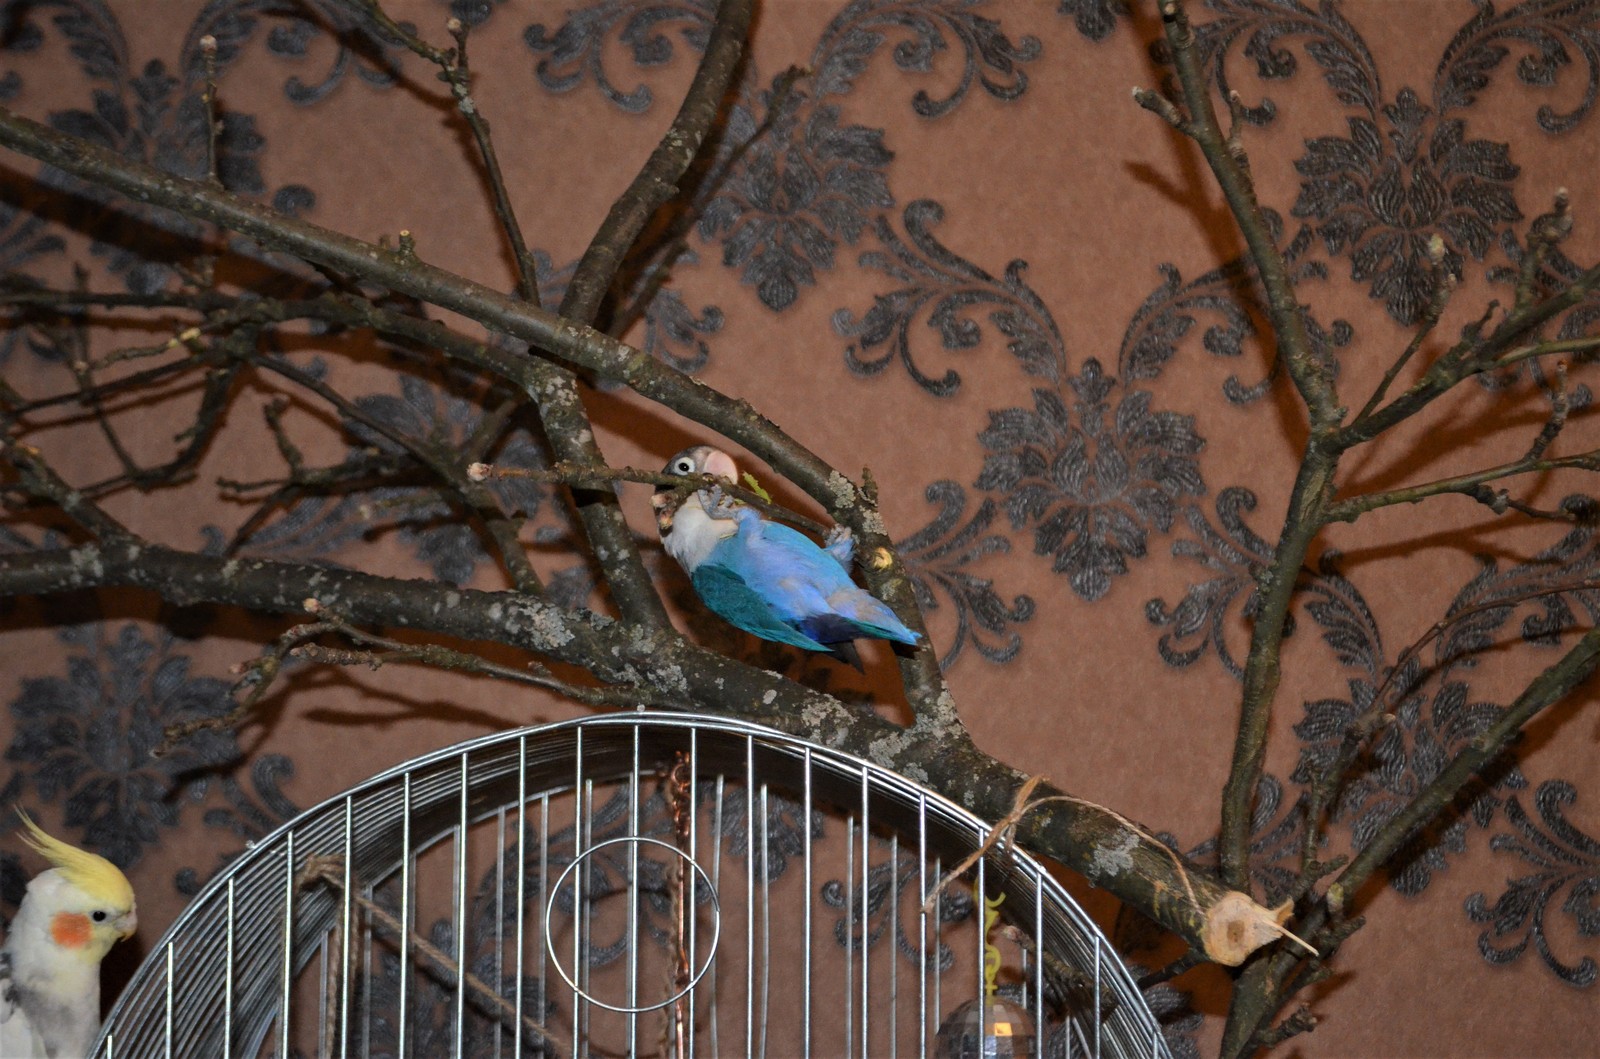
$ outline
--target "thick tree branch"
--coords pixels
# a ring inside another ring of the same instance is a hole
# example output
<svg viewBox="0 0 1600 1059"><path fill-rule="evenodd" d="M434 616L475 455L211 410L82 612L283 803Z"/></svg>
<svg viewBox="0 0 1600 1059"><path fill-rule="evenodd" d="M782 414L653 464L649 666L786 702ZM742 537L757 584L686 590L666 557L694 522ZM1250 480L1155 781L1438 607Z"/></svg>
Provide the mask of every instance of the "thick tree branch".
<svg viewBox="0 0 1600 1059"><path fill-rule="evenodd" d="M0 108L0 144L130 197L244 234L270 249L279 250L459 313L526 342L568 363L620 383L690 419L712 427L765 460L852 530L864 554L884 557L885 562L864 566L870 587L914 628L921 626L913 590L893 552L873 496L792 439L743 400L731 398L594 329L560 317L418 260L413 254L369 244L246 201L200 182L187 180L119 156ZM924 644L915 663L901 671L914 710L925 711L944 692L931 648Z"/></svg>
<svg viewBox="0 0 1600 1059"><path fill-rule="evenodd" d="M1340 454L1399 423L1466 378L1546 354L1593 350L1598 340L1586 337L1554 343L1528 342L1538 329L1600 288L1600 266L1556 294L1535 304L1530 281L1519 284L1518 305L1486 338L1482 335L1494 307L1404 393L1384 406L1389 387L1419 349L1443 312L1454 285L1441 269L1442 242L1434 247L1435 290L1422 325L1355 420L1346 426L1325 361L1311 347L1287 271L1255 196L1245 155L1238 142L1237 101L1229 100L1235 123L1226 138L1219 127L1193 33L1180 0L1157 0L1188 113L1154 92L1135 91L1135 101L1199 143L1245 238L1268 295L1269 312L1281 356L1310 414L1310 432L1272 561L1258 574L1238 733L1223 799L1219 857L1224 884L1242 888L1248 884L1251 811L1264 764L1272 701L1279 683L1282 639L1295 586L1313 540L1333 518L1355 519L1364 510L1450 492L1464 493L1500 509L1523 506L1488 490L1485 483L1516 474L1565 467L1595 469L1600 453L1546 460L1543 453L1565 424L1567 404L1559 385L1550 420L1528 453L1517 462L1442 481L1333 503ZM1222 1054L1236 1057L1310 1027L1310 1018L1292 1017L1276 1029L1270 1022L1291 995L1327 970L1321 961L1280 953L1249 965L1236 984ZM1404 821L1345 868L1340 878L1358 886L1418 827L1442 810L1511 737L1507 733L1495 747L1476 745L1446 770L1450 774L1405 809ZM1580 645L1562 667L1552 667L1507 714L1516 726L1595 668L1594 649ZM1319 937L1327 953L1360 924L1342 919ZM1312 839L1308 837L1303 866L1308 881L1327 868L1311 862ZM1326 919L1320 915L1299 931L1321 931ZM1341 881L1330 890L1330 907L1342 901ZM1546 232L1552 245L1570 225Z"/></svg>
<svg viewBox="0 0 1600 1059"><path fill-rule="evenodd" d="M762 459L863 536L871 509L852 482L761 416L744 400L731 398L590 327L580 325L395 250L358 240L128 159L0 108L0 144L135 200L231 229L275 250L308 260L468 317L578 367L625 386L690 419L712 426Z"/></svg>
<svg viewBox="0 0 1600 1059"><path fill-rule="evenodd" d="M493 141L490 124L470 91L472 78L467 54L468 30L455 16L447 20L447 28L457 43L455 49L439 50L395 22L375 0L345 0L350 5L377 25L381 32L440 68L440 78L448 85L477 148L500 229L507 239L517 277L518 297L536 308L540 306L535 265L510 197ZM584 523L618 606L629 619L658 625L666 619L629 537L618 543L614 527L594 528ZM495 541L517 586L525 591L540 591L541 585L522 551L517 536L520 523L497 515L485 518L485 524ZM486 422L480 435L462 456L463 464L477 460L498 435ZM553 438L565 428L577 436L580 430L565 424L553 427L547 420L545 427ZM548 365L537 365L532 370L552 377L560 370ZM488 418L503 426L510 409L502 409ZM610 521L621 522L619 513Z"/></svg>
<svg viewBox="0 0 1600 1059"><path fill-rule="evenodd" d="M540 304L535 270L502 173L488 121L470 92L471 76L467 55L468 29L454 16L447 23L457 47L444 52L409 34L391 20L373 0L362 0L364 9L389 33L398 36L412 51L440 67L440 78L448 84L477 147L501 229L510 243L518 276L517 291L522 300L537 308ZM606 585L621 614L629 620L654 627L666 625L666 613L652 585L615 495L609 491L573 490L573 500L593 554L604 573ZM606 466L572 372L557 365L533 361L527 370L536 380L529 392L556 458L598 468ZM486 432L467 455L469 461L479 458L493 438ZM564 312L565 316L589 325L593 317ZM742 49L744 29L740 30L735 46Z"/></svg>
<svg viewBox="0 0 1600 1059"><path fill-rule="evenodd" d="M514 247L521 300L419 262L408 247L396 253L264 210L201 182L185 181L95 150L0 110L0 141L105 187L239 232L327 268L453 311L531 344L561 363L494 349L439 325L346 293L297 303L263 301L260 319L321 318L406 339L506 380L538 405L557 456L556 479L577 488L579 509L616 596L621 623L512 592L487 593L315 567L188 554L123 538L79 507L80 523L102 538L92 545L50 552L0 554L0 592L122 585L144 588L179 602L204 599L263 610L298 612L308 598L338 609L341 621L404 626L466 640L491 640L587 669L603 687L554 687L564 694L642 698L637 689L653 687L664 705L687 704L756 719L851 751L937 786L984 818L1000 818L1027 779L972 747L927 647L901 667L917 723L904 729L776 676L698 648L672 633L615 502L612 471L597 449L572 369L592 371L726 435L768 462L858 534L874 588L917 629L910 588L887 546L869 473L859 488L750 409L586 325L592 323L619 267L650 217L671 195L723 100L749 20L749 0L722 0L711 42L678 118L583 258L561 318L529 303L532 273L488 135L469 90L463 29L454 52L417 51L440 65L483 154L497 213ZM1339 507L1333 501L1337 460L1356 433L1344 429L1328 362L1311 345L1290 276L1250 180L1236 98L1229 101L1233 124L1221 133L1182 7L1169 0L1161 4L1190 115L1155 107L1200 144L1240 224L1265 288L1280 355L1310 411L1311 435L1272 563L1259 580L1240 726L1224 809L1222 858L1226 880L1246 886L1250 806L1261 771L1285 618L1309 546ZM1191 867L1115 813L1049 792L1060 799L1028 817L1019 837L1034 851L1059 858L1223 962L1235 963L1275 934L1277 916ZM1518 301L1519 332L1500 328L1456 357L1462 378L1540 354L1529 342L1547 305ZM361 648L330 661L425 659L445 666L476 657L447 647L391 641L354 630ZM1387 389L1422 343L1418 335L1359 418L1362 429L1382 420ZM508 424L509 401L483 420L467 451L485 453ZM1300 1026L1295 1018L1270 1029L1281 998L1243 1039L1255 1043ZM373 0L348 0L396 35L410 32L390 22ZM34 493L54 503L71 502L71 487L47 488L33 480ZM1302 962L1283 981L1300 989L1321 967ZM445 454L444 478L458 483L467 460ZM1539 449L1525 458L1555 466ZM514 678L520 671L479 671Z"/></svg>
<svg viewBox="0 0 1600 1059"><path fill-rule="evenodd" d="M584 668L605 684L655 687L664 699L753 720L866 757L881 766L929 782L983 819L1004 817L1027 777L978 751L957 728L927 738L771 673L695 646L671 633L655 635L586 611L570 611L516 592L489 592L313 565L184 553L163 546L130 541L21 553L0 553L0 595L45 594L115 586L142 588L180 605L212 602L272 613L303 614L307 598L351 623L415 629L470 641L498 642ZM1273 915L1241 894L1228 891L1207 874L1104 809L1076 799L1042 808L1020 827L1018 840L1037 853L1058 859L1216 958L1235 963L1276 935L1264 925ZM1043 796L1060 793L1041 785Z"/></svg>
<svg viewBox="0 0 1600 1059"><path fill-rule="evenodd" d="M1408 803L1379 830L1338 875L1321 902L1296 924L1297 932L1312 939L1322 955L1315 963L1322 966L1362 921L1344 918L1348 902L1414 834L1449 808L1476 777L1506 751L1524 727L1543 710L1565 698L1600 667L1600 629L1591 629L1558 661L1545 669L1489 727L1470 742ZM1308 962L1286 948L1254 959L1237 982L1224 1035L1222 1054L1226 1059L1251 1053L1277 1011L1304 985Z"/></svg>
<svg viewBox="0 0 1600 1059"><path fill-rule="evenodd" d="M561 315L591 324L595 319L623 261L652 216L678 193L677 183L687 171L709 134L740 66L753 12L754 0L720 0L714 26L700 64L672 124L625 192L618 198L580 260L560 306Z"/></svg>
<svg viewBox="0 0 1600 1059"><path fill-rule="evenodd" d="M1334 803L1368 739L1383 727L1395 723L1397 706L1421 683L1420 671L1413 671L1412 666L1426 648L1453 627L1480 615L1502 611L1532 600L1600 587L1593 579L1584 579L1551 586L1543 585L1516 594L1500 596L1451 612L1403 649L1373 692L1370 702L1346 727L1340 745L1309 783L1301 856L1302 872L1311 872L1322 831L1322 816L1328 806ZM1390 694L1401 674L1410 674L1414 680ZM1325 873L1330 870L1331 863L1318 866Z"/></svg>
<svg viewBox="0 0 1600 1059"><path fill-rule="evenodd" d="M1310 544L1324 524L1323 508L1331 497L1338 454L1326 442L1343 415L1327 366L1311 343L1289 271L1254 192L1245 155L1235 135L1224 136L1218 122L1192 28L1181 0L1156 0L1188 113L1187 121L1171 107L1155 109L1198 143L1227 201L1264 288L1278 354L1308 410L1311 429L1280 537L1270 565L1263 570L1257 588L1257 606L1245 670L1239 723L1229 776L1223 791L1219 862L1225 884L1242 889L1249 884L1249 834L1253 802L1264 763L1272 704L1280 679L1280 650L1290 602Z"/></svg>
<svg viewBox="0 0 1600 1059"><path fill-rule="evenodd" d="M560 307L561 316L591 326L620 264L650 216L676 193L675 181L689 166L707 135L739 65L750 26L752 0L723 0L717 11L710 40L675 120L631 185L616 202L577 267ZM613 566L627 564L624 578L608 577L620 610L631 618L665 624L665 613L643 569L633 538L612 490L573 489L574 502L597 555ZM538 368L545 378L535 397L556 459L582 467L603 468L606 464L583 406L576 377L568 370L552 365Z"/></svg>

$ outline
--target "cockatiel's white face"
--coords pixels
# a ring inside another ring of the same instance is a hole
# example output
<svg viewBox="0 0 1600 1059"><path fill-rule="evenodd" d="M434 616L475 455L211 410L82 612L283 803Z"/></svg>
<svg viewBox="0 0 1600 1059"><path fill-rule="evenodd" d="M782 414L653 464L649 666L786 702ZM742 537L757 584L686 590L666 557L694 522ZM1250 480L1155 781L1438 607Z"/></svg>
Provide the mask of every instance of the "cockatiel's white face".
<svg viewBox="0 0 1600 1059"><path fill-rule="evenodd" d="M114 943L132 935L137 927L137 910L133 889L124 874L105 858L71 846L52 837L25 818L24 840L56 866L37 875L28 883L26 902L36 905L34 921L43 928L43 940L64 955L98 964Z"/></svg>
<svg viewBox="0 0 1600 1059"><path fill-rule="evenodd" d="M29 897L40 902L41 909L48 914L48 935L50 942L68 956L98 963L116 942L130 937L137 930L137 909L130 889L126 895L89 892L60 869L50 869L34 877L27 889Z"/></svg>

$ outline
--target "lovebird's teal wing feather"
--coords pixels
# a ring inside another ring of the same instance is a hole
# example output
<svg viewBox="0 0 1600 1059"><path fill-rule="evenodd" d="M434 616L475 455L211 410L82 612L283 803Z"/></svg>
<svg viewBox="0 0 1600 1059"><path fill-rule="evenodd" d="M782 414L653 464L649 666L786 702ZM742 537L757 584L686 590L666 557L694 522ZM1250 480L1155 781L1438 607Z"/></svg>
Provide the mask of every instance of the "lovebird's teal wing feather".
<svg viewBox="0 0 1600 1059"><path fill-rule="evenodd" d="M708 560L697 568L691 579L694 588L707 607L734 626L761 638L785 643L813 651L828 651L827 647L786 623L766 599L733 570Z"/></svg>

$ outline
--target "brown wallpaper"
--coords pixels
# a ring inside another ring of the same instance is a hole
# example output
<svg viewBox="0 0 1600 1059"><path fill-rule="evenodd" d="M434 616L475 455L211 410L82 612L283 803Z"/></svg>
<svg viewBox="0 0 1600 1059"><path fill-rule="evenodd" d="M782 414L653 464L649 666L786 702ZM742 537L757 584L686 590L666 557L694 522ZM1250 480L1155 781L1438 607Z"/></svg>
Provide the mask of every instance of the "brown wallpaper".
<svg viewBox="0 0 1600 1059"><path fill-rule="evenodd" d="M965 720L981 748L1196 848L1213 835L1235 729L1250 572L1278 536L1306 427L1240 265L1245 248L1197 149L1129 98L1171 76L1151 58L1161 28L1150 7L1095 0L765 0L721 151L661 290L625 337L755 406L836 467L877 477L887 524L929 591L925 614ZM1213 66L1251 109L1242 136L1262 203L1274 212L1347 403L1358 408L1409 339L1426 298L1425 245L1439 235L1461 280L1442 322L1397 385L1405 385L1495 298L1506 304L1531 222L1567 187L1576 224L1551 273L1600 258L1595 95L1600 86L1600 2L1386 0L1303 6L1288 0L1216 0L1195 10ZM396 762L474 735L581 712L545 693L413 667L299 669L237 730L152 761L160 725L217 707L234 667L283 626L223 608L170 609L133 592L12 600L0 614L0 729L7 794L63 834L127 864L143 910L140 941L111 957L121 976L222 860L288 815ZM415 57L335 38L348 16L318 0L305 20L253 0L6 4L6 106L191 174L199 147L180 106L194 95L197 36L220 37L225 176L239 190L365 240L411 232L423 259L502 289L513 279L476 164L442 87ZM1532 724L1501 784L1360 899L1366 922L1307 1000L1321 1023L1282 1052L1309 1056L1567 1056L1592 1051L1600 843L1594 776L1600 712L1584 691ZM474 96L492 122L516 207L553 293L670 120L691 75L709 6L701 0L571 0L567 3L394 1L385 6L437 41L451 11L473 22ZM1446 497L1382 510L1319 537L1294 615L1266 769L1280 798L1258 830L1262 869L1294 855L1302 754L1441 616L1532 584L1595 576L1590 530ZM1352 847L1554 656L1538 621L1587 628L1600 598L1577 590L1484 612L1484 651L1461 662L1465 633L1422 651L1426 674L1361 789L1330 827L1329 854ZM315 462L334 462L359 441L302 390L258 372L234 394L225 434L182 493L116 491L106 510L164 544L197 549L211 526L226 540L252 508L216 498L215 479L267 480L284 472L261 410L287 394L286 423ZM1351 495L1448 477L1518 458L1549 418L1555 374L1549 362L1460 390L1345 462L1340 488ZM441 532L414 494L287 504L244 550L503 587L476 539ZM36 165L8 155L0 246L7 268L62 284L82 265L93 287L147 291L179 282L124 250L130 230L64 178L75 202L40 207ZM477 414L433 386L402 390L389 353L358 335L311 335L291 354L400 430ZM623 391L585 391L611 462L653 469L706 432ZM686 581L656 547L646 486L624 487L622 504L687 632L750 657L754 648L697 610ZM115 455L89 418L57 414L29 435L70 482L115 474ZM164 460L198 393L183 385L119 415L136 459ZM548 496L524 532L539 571L582 596L587 568L559 543L572 525ZM5 382L27 396L70 385L60 351L15 330L0 353ZM1220 1035L1225 976L1206 968L1173 985L1204 1019L1176 1018L1174 1045L1213 1053ZM896 703L887 653L869 650L866 676L769 647L764 664ZM1516 499L1548 512L1593 483L1570 469L1506 482ZM1566 384L1573 410L1552 454L1594 447L1586 366L1573 362ZM764 92L791 63L813 67L773 117ZM1031 451L1053 468L1031 493L1006 470ZM8 551L37 546L45 527L21 514L5 530ZM1110 930L1116 903L1070 882ZM135 329L95 335L97 350L152 338ZM1567 318L1570 334L1593 333L1594 301ZM746 458L781 501L801 498Z"/></svg>

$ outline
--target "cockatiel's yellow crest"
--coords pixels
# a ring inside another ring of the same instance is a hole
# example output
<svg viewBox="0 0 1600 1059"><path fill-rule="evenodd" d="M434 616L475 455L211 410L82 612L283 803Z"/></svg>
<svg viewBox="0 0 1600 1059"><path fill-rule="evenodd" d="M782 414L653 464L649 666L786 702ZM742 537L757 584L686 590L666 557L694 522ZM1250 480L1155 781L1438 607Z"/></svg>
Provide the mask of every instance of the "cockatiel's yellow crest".
<svg viewBox="0 0 1600 1059"><path fill-rule="evenodd" d="M131 907L135 900L133 889L125 875L106 858L73 846L48 834L19 807L17 811L25 830L20 836L24 842L61 871L66 880L93 898L111 906L121 908Z"/></svg>

